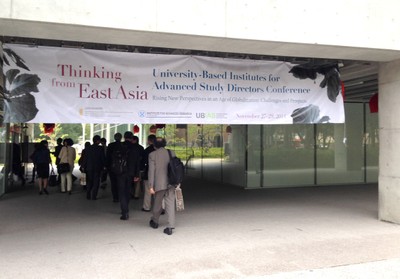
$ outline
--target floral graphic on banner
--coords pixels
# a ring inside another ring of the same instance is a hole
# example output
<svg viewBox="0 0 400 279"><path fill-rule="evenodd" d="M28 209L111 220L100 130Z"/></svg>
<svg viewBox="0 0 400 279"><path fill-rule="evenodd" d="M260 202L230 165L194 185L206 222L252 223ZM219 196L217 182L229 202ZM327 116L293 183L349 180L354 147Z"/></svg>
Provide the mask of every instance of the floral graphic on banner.
<svg viewBox="0 0 400 279"><path fill-rule="evenodd" d="M26 73L31 71L23 59L16 53L12 50L4 47L3 52L2 62L11 67L4 75L3 78L5 81L5 88L1 96L4 102L4 122L8 123L11 122L27 122L33 119L39 111L36 105L35 97L30 93L35 92L39 92L37 85L40 83L40 79L37 74ZM12 63L16 66L11 68Z"/></svg>
<svg viewBox="0 0 400 279"><path fill-rule="evenodd" d="M320 110L318 106L312 105L308 105L308 106L295 109L292 114L291 116L293 119L293 124L307 124L324 123L328 123L330 119L329 116L324 116L320 118Z"/></svg>
<svg viewBox="0 0 400 279"><path fill-rule="evenodd" d="M323 64L321 65L310 63L294 66L289 72L293 74L294 77L301 79L310 79L314 80L317 78L317 74L323 74L324 78L319 86L323 88L327 87L327 95L330 101L335 103L338 95L341 89L341 84L340 75L336 64Z"/></svg>
<svg viewBox="0 0 400 279"><path fill-rule="evenodd" d="M298 65L293 67L289 72L293 74L293 76L299 79L309 79L314 80L317 78L317 74L322 74L324 78L319 85L322 89L323 88L327 87L327 97L331 102L335 103L338 95L341 90L341 81L339 72L336 64L324 64L320 65L311 63L306 63L308 64ZM320 118L320 108L315 105L311 104L307 106L295 109L291 115L293 119L293 124L298 124L329 123L329 116L324 116Z"/></svg>

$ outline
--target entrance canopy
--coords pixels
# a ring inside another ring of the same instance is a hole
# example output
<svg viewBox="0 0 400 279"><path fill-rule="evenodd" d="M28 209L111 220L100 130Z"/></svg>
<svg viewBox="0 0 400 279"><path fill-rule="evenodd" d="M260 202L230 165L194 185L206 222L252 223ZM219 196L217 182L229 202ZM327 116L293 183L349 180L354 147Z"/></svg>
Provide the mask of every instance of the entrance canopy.
<svg viewBox="0 0 400 279"><path fill-rule="evenodd" d="M244 60L197 56L148 54L47 47L34 47L19 45L5 44L3 48L4 56L4 73L6 80L4 122L57 123L123 123L225 124L280 124L303 123L344 123L343 99L341 94L341 83L336 65L296 65L285 62L269 61Z"/></svg>

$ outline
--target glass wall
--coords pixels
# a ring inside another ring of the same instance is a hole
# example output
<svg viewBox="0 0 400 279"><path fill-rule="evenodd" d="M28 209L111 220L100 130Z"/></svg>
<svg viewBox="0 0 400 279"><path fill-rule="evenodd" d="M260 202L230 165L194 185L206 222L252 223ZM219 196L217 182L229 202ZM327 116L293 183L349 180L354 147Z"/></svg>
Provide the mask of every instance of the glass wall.
<svg viewBox="0 0 400 279"><path fill-rule="evenodd" d="M173 149L187 166L187 176L219 182L246 188L277 187L291 187L336 184L357 183L373 183L378 181L379 137L378 130L378 114L369 114L368 104L356 103L345 103L346 124L321 124L311 125L307 124L285 125L192 125L181 124L175 125L152 125L148 124L140 125L140 132L136 134L142 138L141 145L147 147L146 137L151 133L167 138L167 148ZM132 124L110 125L111 135L117 131L122 133L133 128ZM105 125L97 126L94 130L106 136Z"/></svg>
<svg viewBox="0 0 400 279"><path fill-rule="evenodd" d="M9 154L11 149L9 143L8 145L9 140L8 140L10 136L8 131L9 131L10 124L6 124L2 127L0 127L0 166L1 170L0 175L0 196L1 196L5 193L9 175L8 175L10 171L10 164L6 164L7 160L11 160L10 154Z"/></svg>
<svg viewBox="0 0 400 279"><path fill-rule="evenodd" d="M246 172L248 159L247 150L247 140L248 130L246 125L224 125L223 127L224 134L223 149L222 174L222 180L221 182L237 186L244 187L246 184Z"/></svg>
<svg viewBox="0 0 400 279"><path fill-rule="evenodd" d="M247 183L247 188L260 188L263 184L262 180L260 180L264 177L260 174L263 169L263 144L262 137L263 133L262 129L263 127L259 125L249 125L247 128L247 147L246 145L247 153L246 159L247 163L246 165Z"/></svg>
<svg viewBox="0 0 400 279"><path fill-rule="evenodd" d="M202 125L202 150L203 166L202 170L203 172L203 176L206 175L208 179L216 181L221 181L222 177L222 157L223 153L222 146L222 125Z"/></svg>
<svg viewBox="0 0 400 279"><path fill-rule="evenodd" d="M0 128L0 166L1 170L0 175L0 196L15 186L19 187L24 184L25 171L25 164L26 160L24 160L25 155L23 145L21 140L23 137L22 130L22 125L18 124L4 124L4 126Z"/></svg>
<svg viewBox="0 0 400 279"><path fill-rule="evenodd" d="M378 182L378 115L368 113L367 104L357 103L345 103L346 124L282 125L223 125L221 131L222 145L220 157L217 151L210 157L206 150L210 145L210 139L217 134L217 129L212 125L201 125L194 133L198 137L196 143L187 146L188 150L194 146L201 149L195 157L188 174L207 180L212 180L248 188L273 187L291 187L336 184Z"/></svg>
<svg viewBox="0 0 400 279"><path fill-rule="evenodd" d="M292 125L264 125L259 133L256 127L249 127L248 158L248 173L247 188L258 187L256 179L257 166L255 166L262 156L260 164L262 170L260 180L260 187L278 187L352 183L362 183L377 182L378 176L378 123L376 114L366 113L365 104L359 103L345 103L346 124ZM258 137L262 138L260 153L252 147L252 141L257 141Z"/></svg>
<svg viewBox="0 0 400 279"><path fill-rule="evenodd" d="M222 182L243 187L246 185L246 152L247 126L243 125L229 126L231 125L221 125L215 124L211 125L189 124L173 125L167 124L161 134L157 129L157 135L166 137L167 143L167 148L174 150L177 155L187 165L187 175L191 177L207 180ZM150 129L145 125L144 132Z"/></svg>
<svg viewBox="0 0 400 279"><path fill-rule="evenodd" d="M8 171L6 169L7 155L6 157L7 151L6 144L8 137L7 132L9 127L6 125L2 123L3 117L3 109L4 103L3 98L0 98L0 106L1 124L2 124L0 128L0 166L1 170L0 175L0 196L2 196L5 192L7 176ZM0 76L0 90L3 95L3 90L4 82L6 81L3 80L4 76L2 73ZM0 57L3 57L2 49L2 43L0 43ZM0 70L3 74L3 66L1 62L0 65Z"/></svg>
<svg viewBox="0 0 400 279"><path fill-rule="evenodd" d="M365 155L363 151L364 121L364 104L353 103L349 103L345 105L346 124L325 124L317 125L317 130L316 134L317 140L317 155L316 159L317 171L317 177L316 184L332 184L355 183L363 183L365 179L364 174L364 169Z"/></svg>
<svg viewBox="0 0 400 279"><path fill-rule="evenodd" d="M366 183L374 182L378 181L379 171L378 164L379 166L379 132L378 113L370 113L367 105L366 104L365 123L366 123L365 127L366 129L364 139L364 143L366 158Z"/></svg>
<svg viewBox="0 0 400 279"><path fill-rule="evenodd" d="M181 147L185 149L184 156L187 168L188 175L198 178L202 178L203 156L204 147L203 136L203 129L202 125L195 125L191 124L193 125L179 126L177 133L181 135L182 139L184 135L184 140ZM179 156L177 152L175 153ZM182 153L181 157L184 155Z"/></svg>
<svg viewBox="0 0 400 279"><path fill-rule="evenodd" d="M314 125L295 124L297 125L267 125L263 126L264 130L263 143L263 187L280 186L300 186L313 184L315 179L315 170L314 166L315 162L314 153L315 155L314 130Z"/></svg>

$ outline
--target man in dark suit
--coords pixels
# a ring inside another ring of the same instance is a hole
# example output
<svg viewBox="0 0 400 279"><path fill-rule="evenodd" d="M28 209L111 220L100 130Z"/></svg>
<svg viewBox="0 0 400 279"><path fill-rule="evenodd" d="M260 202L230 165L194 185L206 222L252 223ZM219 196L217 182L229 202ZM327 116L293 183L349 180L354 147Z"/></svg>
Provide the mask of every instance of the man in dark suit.
<svg viewBox="0 0 400 279"><path fill-rule="evenodd" d="M168 219L168 223L164 231L167 235L171 235L172 231L175 227L175 188L169 185L168 180L168 166L170 159L167 149L163 148L166 146L166 142L164 138L157 138L154 145L156 150L149 154L149 165L148 180L150 189L150 193L154 195L153 215L150 221L150 226L155 229L157 229L159 225L159 218L163 210L162 207L162 201L165 200L165 209ZM171 156L175 158L175 153L171 150Z"/></svg>
<svg viewBox="0 0 400 279"><path fill-rule="evenodd" d="M144 151L143 154L141 163L142 165L142 177L144 185L144 197L142 211L149 212L150 212L151 208L151 197L148 179L148 171L149 167L148 163L149 159L149 154L154 151L155 151L154 143L156 139L156 135L149 135L147 140L148 146Z"/></svg>
<svg viewBox="0 0 400 279"><path fill-rule="evenodd" d="M134 183L133 191L133 195L134 199L138 199L140 198L141 188L141 174L138 181ZM133 143L136 147L134 148L138 148L140 153L140 161L142 161L143 154L144 150L144 147L143 146L139 144L139 139L137 136L133 136ZM141 162L140 169L142 172L142 164Z"/></svg>
<svg viewBox="0 0 400 279"><path fill-rule="evenodd" d="M62 138L58 138L57 140L57 144L55 148L55 150L52 154L54 155L56 159L55 163L56 167L60 162L60 158L58 157L63 146L63 140Z"/></svg>
<svg viewBox="0 0 400 279"><path fill-rule="evenodd" d="M83 168L86 173L87 177L87 200L96 200L100 183L101 174L105 167L105 155L103 147L99 145L100 143L100 136L96 135L93 138L93 143L88 150L86 154L85 159L83 163Z"/></svg>
<svg viewBox="0 0 400 279"><path fill-rule="evenodd" d="M127 167L125 171L117 176L118 189L119 197L121 208L121 220L129 220L129 207L130 193L133 183L139 181L140 167L140 161L141 151L138 145L133 144L133 133L128 131L124 133L124 139L123 145L127 153L126 160L127 158Z"/></svg>
<svg viewBox="0 0 400 279"><path fill-rule="evenodd" d="M106 166L109 174L111 185L111 189L113 198L113 202L119 202L118 188L117 179L117 174L114 173L111 168L112 160L112 156L115 149L119 147L122 143L121 144L122 134L120 133L115 133L114 138L115 142L110 143L107 148L106 153Z"/></svg>

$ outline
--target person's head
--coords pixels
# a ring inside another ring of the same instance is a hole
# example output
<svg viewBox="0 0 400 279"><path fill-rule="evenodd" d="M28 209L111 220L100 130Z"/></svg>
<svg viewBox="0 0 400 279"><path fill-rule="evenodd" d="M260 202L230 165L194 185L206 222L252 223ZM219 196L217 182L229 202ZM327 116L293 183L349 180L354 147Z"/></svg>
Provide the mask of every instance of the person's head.
<svg viewBox="0 0 400 279"><path fill-rule="evenodd" d="M157 137L154 143L155 148L158 149L166 146L166 141L165 139L161 137Z"/></svg>
<svg viewBox="0 0 400 279"><path fill-rule="evenodd" d="M154 143L156 140L156 136L152 134L150 135L149 135L147 139L148 145L154 145Z"/></svg>
<svg viewBox="0 0 400 279"><path fill-rule="evenodd" d="M72 139L70 138L68 138L67 141L68 146L72 146L74 143Z"/></svg>
<svg viewBox="0 0 400 279"><path fill-rule="evenodd" d="M122 138L122 134L118 132L119 133L114 134L114 140L118 142L120 142Z"/></svg>
<svg viewBox="0 0 400 279"><path fill-rule="evenodd" d="M124 139L133 139L133 133L129 131L126 131L124 134Z"/></svg>
<svg viewBox="0 0 400 279"><path fill-rule="evenodd" d="M71 138L67 138L63 140L65 141L63 142L65 146L72 146L73 144L73 140Z"/></svg>
<svg viewBox="0 0 400 279"><path fill-rule="evenodd" d="M106 146L107 145L107 141L106 138L102 138L101 137L100 142L103 146Z"/></svg>
<svg viewBox="0 0 400 279"><path fill-rule="evenodd" d="M84 145L85 149L90 147L90 145L91 145L89 141L87 141L87 143L86 141Z"/></svg>
<svg viewBox="0 0 400 279"><path fill-rule="evenodd" d="M93 140L94 145L95 144L99 144L100 143L101 137L99 135L95 135L92 140Z"/></svg>
<svg viewBox="0 0 400 279"><path fill-rule="evenodd" d="M139 143L139 138L138 137L134 135L133 138L133 143Z"/></svg>
<svg viewBox="0 0 400 279"><path fill-rule="evenodd" d="M57 141L57 145L61 145L63 141L63 139L62 138L58 138Z"/></svg>
<svg viewBox="0 0 400 279"><path fill-rule="evenodd" d="M125 141L129 141L132 142L133 140L133 133L129 131L127 131L124 133L124 137Z"/></svg>
<svg viewBox="0 0 400 279"><path fill-rule="evenodd" d="M40 143L40 144L42 147L43 148L47 148L48 146L48 141L46 140L42 140Z"/></svg>

